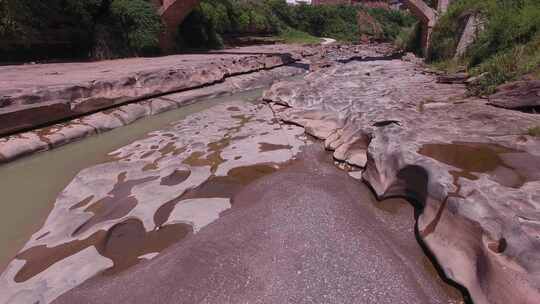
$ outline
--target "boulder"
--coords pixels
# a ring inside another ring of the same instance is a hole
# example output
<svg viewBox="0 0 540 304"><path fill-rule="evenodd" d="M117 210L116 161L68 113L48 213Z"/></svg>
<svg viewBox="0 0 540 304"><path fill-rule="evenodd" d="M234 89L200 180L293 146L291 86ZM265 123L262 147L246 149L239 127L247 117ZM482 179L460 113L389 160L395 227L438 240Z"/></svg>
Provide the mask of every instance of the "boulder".
<svg viewBox="0 0 540 304"><path fill-rule="evenodd" d="M495 106L510 109L522 109L540 107L540 80L525 80L521 81L517 81L501 85L497 88L497 92L489 97L489 103Z"/></svg>

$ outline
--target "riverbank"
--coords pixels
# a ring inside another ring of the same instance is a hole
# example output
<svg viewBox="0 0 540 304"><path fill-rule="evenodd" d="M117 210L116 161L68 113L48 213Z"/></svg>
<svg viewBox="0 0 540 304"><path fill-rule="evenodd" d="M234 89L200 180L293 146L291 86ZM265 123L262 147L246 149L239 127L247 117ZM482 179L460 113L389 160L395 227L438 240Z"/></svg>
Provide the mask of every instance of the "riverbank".
<svg viewBox="0 0 540 304"><path fill-rule="evenodd" d="M144 117L157 114L189 104L205 97L233 93L267 85L277 80L304 73L308 70L329 64L328 59L346 59L363 54L368 57L392 52L388 46L366 51L359 47L326 46L275 45L231 49L230 51L195 55L179 55L153 59L132 59L80 64L61 64L3 67L7 73L0 81L0 92L4 92L6 104L0 111L0 118L4 118L1 129L5 132L28 129L32 130L0 138L0 163L9 162L20 157L47 150L90 136L130 124ZM86 93L85 97L78 93L79 89ZM48 82L39 82L41 76Z"/></svg>
<svg viewBox="0 0 540 304"><path fill-rule="evenodd" d="M405 60L358 60L311 73L301 80L276 84L264 95L283 121L304 127L306 132L324 141L326 148L333 151L334 158L346 164L363 168L362 178L374 191L380 200L398 196L407 198L421 210L417 222L418 237L434 255L447 276L467 289L475 303L536 303L540 297L539 261L540 231L538 212L540 208L540 139L530 136L528 130L540 122L540 115L494 107L486 100L467 96L465 84L440 83L438 76L417 63Z"/></svg>
<svg viewBox="0 0 540 304"><path fill-rule="evenodd" d="M156 125L154 130L101 150L102 161L82 165L68 174L48 217L0 276L0 290L6 302L20 300L65 303L114 303L124 301L150 303L207 301L213 303L252 301L282 302L291 299L344 303L356 298L368 303L462 303L471 299L476 303L535 303L539 296L538 268L540 189L540 139L527 135L528 126L538 124L539 115L493 107L484 100L467 97L464 84L444 83L415 57L396 55L388 45L332 45L308 49L295 65L229 79L215 85L159 97L164 99L197 101L201 96L214 96L274 83L279 78L300 75L277 82L264 93L265 105L258 96L253 104L233 95L231 100L181 117L170 126ZM459 284L464 297L434 274L433 263L446 278ZM61 134L60 129L40 134L48 139ZM127 132L145 120L115 130ZM332 157L325 153L314 138L321 139Z"/></svg>

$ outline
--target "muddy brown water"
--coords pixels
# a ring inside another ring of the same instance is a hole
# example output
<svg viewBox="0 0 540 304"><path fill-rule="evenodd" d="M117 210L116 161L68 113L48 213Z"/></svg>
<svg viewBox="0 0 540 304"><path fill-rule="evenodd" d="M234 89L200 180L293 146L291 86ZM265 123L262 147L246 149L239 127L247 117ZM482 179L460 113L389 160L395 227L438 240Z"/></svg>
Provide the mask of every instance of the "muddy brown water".
<svg viewBox="0 0 540 304"><path fill-rule="evenodd" d="M266 175L276 172L279 168L274 164L257 164L252 166L239 167L231 169L226 176L213 176L201 185L188 191L182 195L164 204L158 209L154 215L154 222L159 228L167 221L176 204L185 199L209 198L220 197L226 197L231 199L248 184Z"/></svg>
<svg viewBox="0 0 540 304"><path fill-rule="evenodd" d="M527 182L540 180L540 157L521 151L494 144L486 143L462 142L456 142L448 144L424 144L418 152L423 155L427 156L458 169L449 171L453 178L453 182L456 188L455 192L450 192L442 202L441 205L434 218L419 234L426 238L429 234L433 233L440 220L450 198L463 198L461 191L461 185L458 179L463 178L470 180L475 180L479 179L479 174L487 174L489 178L503 186L514 188L520 188ZM502 252L506 246L506 242L502 238L502 242L497 242L495 246L490 243L489 248L498 253Z"/></svg>
<svg viewBox="0 0 540 304"><path fill-rule="evenodd" d="M301 156L287 165L287 169L276 171L273 166L259 165L240 168L229 174L228 179L235 179L238 184L249 183L237 196L239 207L222 218L195 237L188 237L184 242L178 243L165 252L160 258L126 271L118 276L102 276L96 277L62 296L57 303L72 303L76 300L92 303L103 301L104 297L117 302L147 303L152 301L146 298L159 297L156 303L174 303L181 299L188 303L195 302L198 294L210 298L208 302L219 303L208 296L213 292L227 296L247 293L254 288L240 283L251 276L238 264L237 259L249 261L252 256L261 256L257 261L262 269L272 264L270 280L279 272L281 266L272 262L274 255L282 256L281 264L294 265L295 258L300 258L302 262L281 274L279 279L288 280L290 274L303 276L310 284L318 284L316 270L296 272L297 266L304 270L311 269L308 265L319 261L299 253L308 248L313 256L320 256L317 244L336 243L345 245L350 243L342 235L357 237L368 242L359 244L360 251L350 251L348 247L332 246L320 248L337 256L325 258L327 262L341 263L340 258L347 264L351 254L360 256L367 254L366 259L380 256L370 255L372 246L368 234L384 250L398 253L396 257L384 261L384 266L407 271L405 280L410 279L412 290L418 290L418 303L463 304L463 299L459 291L444 282L430 260L426 257L417 243L414 234L414 207L403 199L391 199L380 202L376 201L374 194L361 182L346 178L346 174L337 175L331 155L319 148L322 161L327 169L319 169L321 164L304 164ZM398 277L385 277L386 281L376 282L380 289L366 289L372 282L357 273L372 271L367 267L353 273L334 271L324 272L330 282L318 286L329 286L345 277L360 277L351 288L345 287L339 293L345 296L363 288L371 293L386 293L387 298L396 298L403 294L404 303L416 303L410 300L411 295L397 289L387 289L386 282L390 287ZM318 179L332 179L316 185L340 196L339 190L344 193L333 202L324 198L317 201L309 196L321 194L311 189L303 190L295 178L303 176L301 169L325 170L321 174L310 171ZM327 217L342 223L363 222L364 228L357 230L358 226L345 227L344 231L357 231L350 234L339 233L340 227L324 222ZM209 180L207 184L185 196L200 197L212 192L215 181ZM292 292L301 294L305 290L291 283L278 293ZM152 276L158 272L163 280L149 280L143 283L147 275ZM271 195L280 194L271 201L264 189L273 188ZM269 176L251 184L251 176ZM194 258L185 260L186 253L182 251L184 245ZM285 187L283 181L292 178L293 187ZM269 257L263 254L273 248L279 250ZM342 199L348 194L351 198L353 207ZM166 296L156 295L154 286L158 287ZM294 236L310 240L306 243L297 239L288 239ZM335 238L316 238L327 233ZM356 220L346 215L355 213L360 219ZM280 244L274 246L260 248L261 244ZM264 239L267 233L276 243ZM381 238L368 232L381 232ZM116 289L121 286L121 292L117 298ZM350 263L347 270L355 267L355 263ZM402 290L411 290L406 283ZM367 232L363 235L353 235L357 232ZM279 240L282 234L286 236L284 241ZM268 217L267 207L272 215ZM241 243L242 250L236 250ZM303 208L293 208L297 204ZM323 264L319 269L327 269Z"/></svg>
<svg viewBox="0 0 540 304"><path fill-rule="evenodd" d="M113 159L108 153L128 144L152 131L165 128L171 124L188 116L222 103L241 100L251 102L258 100L262 95L263 88L228 95L201 100L193 104L157 115L144 118L129 125L48 151L40 153L0 166L0 211L0 269L3 270L7 264L22 247L32 234L42 226L58 195L68 184L79 171L91 166L109 161Z"/></svg>
<svg viewBox="0 0 540 304"><path fill-rule="evenodd" d="M143 255L159 252L185 237L191 230L191 226L184 224L167 225L158 230L147 232L140 220L130 219L111 227L108 231L99 231L84 240L77 240L50 248L43 246L34 247L18 254L18 258L25 260L25 264L15 277L15 282L23 282L43 271L55 263L63 259L81 251L87 247L94 246L102 256L105 256L113 261L113 266L105 270L101 275L109 275L117 273L139 262Z"/></svg>
<svg viewBox="0 0 540 304"><path fill-rule="evenodd" d="M459 169L462 171L453 170L449 172L454 176L454 182L457 183L457 179L461 177L471 180L475 180L479 178L478 174L484 173L489 175L490 179L504 186L515 188L520 188L523 184L527 182L540 180L540 157L521 151L512 149L498 145L486 143L457 142L448 144L427 144L421 147L419 153Z"/></svg>

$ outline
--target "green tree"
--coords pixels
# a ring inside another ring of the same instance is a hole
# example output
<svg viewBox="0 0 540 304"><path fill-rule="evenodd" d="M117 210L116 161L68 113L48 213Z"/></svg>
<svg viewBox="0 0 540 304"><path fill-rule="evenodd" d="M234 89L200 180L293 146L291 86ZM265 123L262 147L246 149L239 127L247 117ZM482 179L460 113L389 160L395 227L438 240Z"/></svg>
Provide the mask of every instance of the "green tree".
<svg viewBox="0 0 540 304"><path fill-rule="evenodd" d="M113 0L110 7L110 15L117 23L120 28L125 43L129 50L135 54L148 54L157 52L159 45L159 35L162 29L160 18L152 4L144 0Z"/></svg>

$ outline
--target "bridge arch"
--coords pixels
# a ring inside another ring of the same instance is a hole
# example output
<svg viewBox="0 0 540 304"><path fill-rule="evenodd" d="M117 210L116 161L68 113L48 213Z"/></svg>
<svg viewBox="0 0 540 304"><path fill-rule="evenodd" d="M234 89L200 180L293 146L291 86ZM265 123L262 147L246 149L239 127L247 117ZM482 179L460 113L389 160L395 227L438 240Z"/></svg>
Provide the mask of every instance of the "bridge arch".
<svg viewBox="0 0 540 304"><path fill-rule="evenodd" d="M175 49L175 41L178 30L178 28L185 18L200 2L200 0L152 0L154 4L158 9L158 13L161 18L164 25L164 29L160 39L160 45L163 52L168 53L172 53Z"/></svg>
<svg viewBox="0 0 540 304"><path fill-rule="evenodd" d="M199 4L201 0L152 0L158 9L158 13L163 21L165 27L160 40L162 50L166 53L172 53L175 49L175 40L179 26L187 15ZM422 0L403 0L403 2L413 15L420 20L422 29L422 47L426 52L429 48L429 41L432 30L435 25L439 15L446 11L448 6L452 0L437 0L437 9L433 9Z"/></svg>

